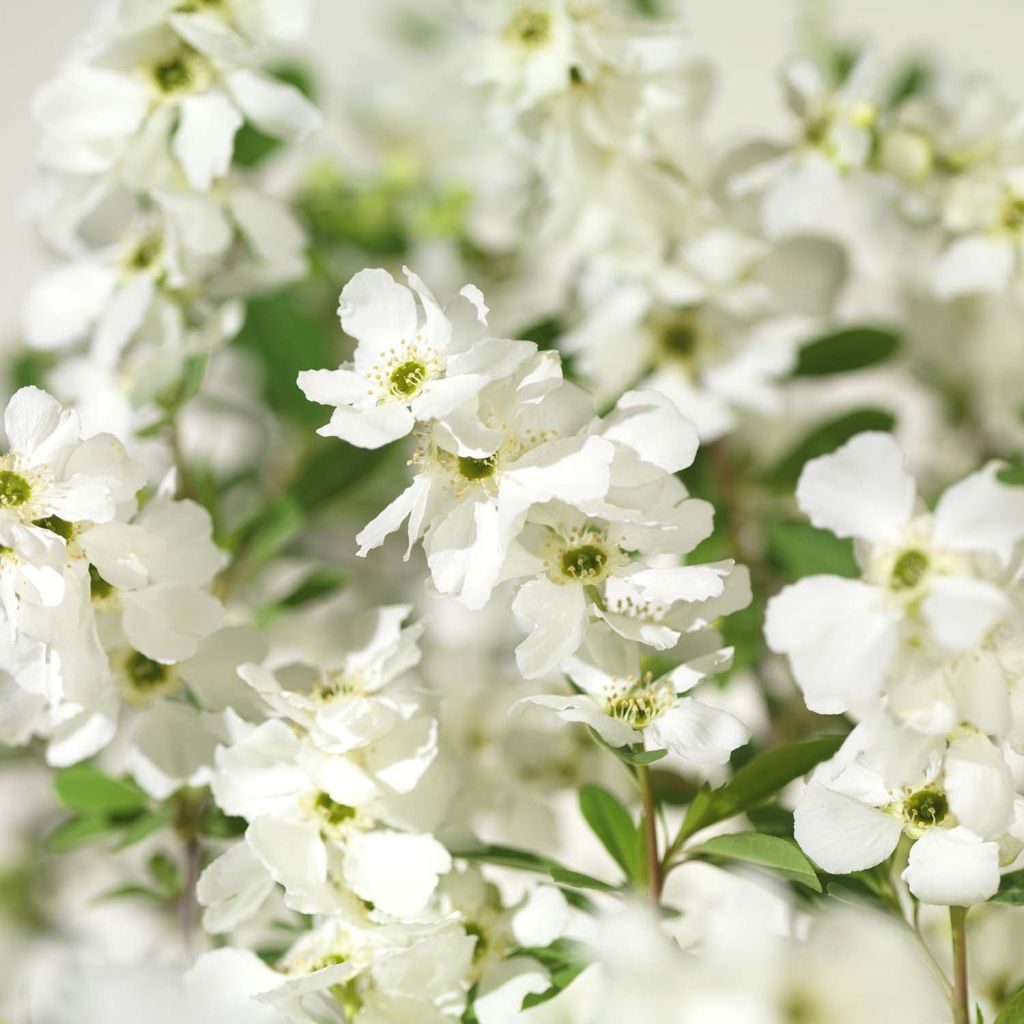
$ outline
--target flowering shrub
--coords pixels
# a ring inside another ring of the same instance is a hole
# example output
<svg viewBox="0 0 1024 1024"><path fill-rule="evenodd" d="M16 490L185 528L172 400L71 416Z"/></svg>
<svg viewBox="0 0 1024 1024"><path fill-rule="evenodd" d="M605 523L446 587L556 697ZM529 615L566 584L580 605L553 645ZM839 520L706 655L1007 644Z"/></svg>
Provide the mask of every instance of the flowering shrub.
<svg viewBox="0 0 1024 1024"><path fill-rule="evenodd" d="M0 873L1 940L15 977L1 1004L13 1023L598 1024L1024 1022L1024 764L1024 399L1020 249L1024 218L1018 107L991 83L819 35L781 73L790 133L723 146L708 119L713 70L666 8L646 0L516 0L417 7L383 28L355 18L351 29L389 54L380 88L334 86L302 50L312 12L306 0L113 0L33 104L42 137L31 211L59 261L25 297L23 346L4 363L9 388L0 471L0 731L13 784L10 874Z"/></svg>

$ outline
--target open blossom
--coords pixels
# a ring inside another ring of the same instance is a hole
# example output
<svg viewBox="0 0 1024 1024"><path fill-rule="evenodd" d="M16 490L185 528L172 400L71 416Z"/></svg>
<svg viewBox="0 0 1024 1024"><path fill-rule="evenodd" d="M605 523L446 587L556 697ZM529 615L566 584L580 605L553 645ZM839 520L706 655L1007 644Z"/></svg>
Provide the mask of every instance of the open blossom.
<svg viewBox="0 0 1024 1024"><path fill-rule="evenodd" d="M832 713L867 706L882 692L901 643L925 643L952 654L973 648L1012 611L1008 593L1015 544L1024 536L1024 491L997 481L998 464L991 464L947 489L931 513L920 507L913 478L906 471L902 453L889 434L861 433L834 453L808 462L801 476L796 498L814 525L854 539L862 576L859 580L822 575L808 577L786 588L769 603L765 633L771 649L788 655L793 671L811 710Z"/></svg>
<svg viewBox="0 0 1024 1024"><path fill-rule="evenodd" d="M624 381L665 394L696 427L703 443L711 442L733 430L744 412L772 416L782 408L781 379L794 368L798 344L808 336L815 318L828 312L842 279L845 259L837 245L820 239L796 238L774 245L722 223L701 232L646 280L624 280L595 272L585 279L580 293L587 312L559 342L561 349L574 355L577 366L599 401L619 395Z"/></svg>
<svg viewBox="0 0 1024 1024"><path fill-rule="evenodd" d="M749 730L731 714L705 704L687 694L712 673L727 666L731 651L717 650L691 658L659 676L642 669L638 644L618 638L612 631L600 625L591 628L581 655L565 661L564 670L578 692L572 696L541 695L524 698L511 708L511 714L521 713L528 705L548 709L566 722L579 722L590 727L612 747L631 747L639 743L650 749L665 749L697 764L726 764L732 751L749 740Z"/></svg>
<svg viewBox="0 0 1024 1024"><path fill-rule="evenodd" d="M360 447L377 448L407 435L417 423L442 417L478 394L491 379L511 372L537 350L528 342L496 342L456 333L451 320L416 275L405 271L410 287L399 284L384 269L361 270L343 289L338 310L343 328L358 341L351 363L334 370L309 370L299 374L299 385L310 400L336 407L329 423L317 432L338 437ZM459 295L471 304L481 325L486 323L486 310L478 290L467 285ZM488 451L470 450L464 454L486 456ZM422 318L417 308L417 297L422 308Z"/></svg>
<svg viewBox="0 0 1024 1024"><path fill-rule="evenodd" d="M1009 766L1001 749L982 734L964 727L950 738L914 736L879 718L859 725L833 760L819 767L811 778L795 812L795 836L807 854L826 871L844 873L870 868L892 855L904 834L913 842L904 876L912 892L925 903L968 905L989 899L998 889L1001 863L1010 863L1022 849L1021 814Z"/></svg>

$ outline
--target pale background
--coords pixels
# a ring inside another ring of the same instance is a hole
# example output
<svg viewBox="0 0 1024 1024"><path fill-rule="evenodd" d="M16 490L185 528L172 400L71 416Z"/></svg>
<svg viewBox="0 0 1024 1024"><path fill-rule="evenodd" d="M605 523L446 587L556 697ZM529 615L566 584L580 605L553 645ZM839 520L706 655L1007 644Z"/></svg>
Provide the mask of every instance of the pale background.
<svg viewBox="0 0 1024 1024"><path fill-rule="evenodd" d="M0 340L8 345L16 339L20 305L27 286L48 260L21 213L21 196L30 177L36 134L28 108L33 92L50 77L69 44L90 20L94 0L0 0L0 124L3 130L3 158L0 162ZM1024 36L1024 3L999 0L836 0L832 6L838 24L850 33L879 39L887 48L912 48L952 61L965 68L980 67L1003 82L1007 90L1024 96L1024 62L1020 43ZM792 46L797 0L685 0L686 20L698 48L717 59L721 77L715 117L726 131L773 129L783 117L772 75ZM311 43L316 61L325 69L339 69L360 46L353 29L355 8L373 9L375 14L404 4L407 0L316 0L316 21ZM386 74L388 69L376 66L377 74Z"/></svg>

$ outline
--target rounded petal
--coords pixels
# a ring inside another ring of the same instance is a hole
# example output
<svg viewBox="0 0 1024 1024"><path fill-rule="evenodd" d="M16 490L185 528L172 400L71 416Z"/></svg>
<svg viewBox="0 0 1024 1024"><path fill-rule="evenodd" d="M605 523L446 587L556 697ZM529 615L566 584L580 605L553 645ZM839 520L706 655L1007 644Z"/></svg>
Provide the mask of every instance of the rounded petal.
<svg viewBox="0 0 1024 1024"><path fill-rule="evenodd" d="M172 148L181 165L190 184L200 191L208 191L214 180L225 176L231 164L235 134L243 123L243 118L236 108L223 93L211 91L185 97L180 104L180 119L173 139Z"/></svg>
<svg viewBox="0 0 1024 1024"><path fill-rule="evenodd" d="M238 842L210 864L203 872L197 883L196 896L199 903L206 908L203 919L204 929L215 934L229 931L253 917L269 896L274 887L274 880L246 842Z"/></svg>
<svg viewBox="0 0 1024 1024"><path fill-rule="evenodd" d="M933 637L938 643L951 650L966 651L981 643L985 636L1004 616L1010 608L1008 599L1001 589L989 582L961 577L938 577L932 582L930 591L923 604L922 611Z"/></svg>
<svg viewBox="0 0 1024 1024"><path fill-rule="evenodd" d="M249 121L260 130L276 137L288 139L299 139L320 127L322 120L320 112L293 86L247 69L236 69L225 74L225 83L228 90Z"/></svg>
<svg viewBox="0 0 1024 1024"><path fill-rule="evenodd" d="M424 909L437 886L439 876L451 869L452 861L449 852L432 836L383 831L376 831L355 836L348 844L345 851L344 870L346 881L360 898L371 901L382 912L401 918L416 915Z"/></svg>
<svg viewBox="0 0 1024 1024"><path fill-rule="evenodd" d="M893 543L899 541L913 513L916 494L915 484L906 467L903 453L891 435L879 432L867 432L855 436L833 453L809 461L804 467L799 480L796 494L799 505L816 527L827 529L842 538L855 537L877 542Z"/></svg>
<svg viewBox="0 0 1024 1024"><path fill-rule="evenodd" d="M516 659L519 669L526 678L532 678L556 669L578 649L583 640L588 620L586 599L582 587L574 585L560 586L545 578L529 581L518 592L513 603L513 613L532 626L532 633L516 648Z"/></svg>
<svg viewBox="0 0 1024 1024"><path fill-rule="evenodd" d="M853 706L872 702L880 691L893 656L897 637L897 614L882 606L876 589L861 581L829 576L811 576L789 586L769 601L765 621L765 638L770 649L789 656L792 671L810 709L822 714L841 713Z"/></svg>
<svg viewBox="0 0 1024 1024"><path fill-rule="evenodd" d="M409 434L416 421L407 407L397 402L389 402L366 409L355 409L345 406L336 409L329 423L317 430L320 435L337 437L357 447L369 449L377 449Z"/></svg>
<svg viewBox="0 0 1024 1024"><path fill-rule="evenodd" d="M826 872L841 874L867 869L889 857L895 849L902 832L902 825L899 819L850 796L835 792L820 783L811 781L794 811L795 838L806 854Z"/></svg>
<svg viewBox="0 0 1024 1024"><path fill-rule="evenodd" d="M902 876L916 897L926 903L936 905L970 906L987 900L998 891L1000 879L998 845L993 842L985 842L965 828L958 827L950 830L931 829L915 843L910 852L908 864Z"/></svg>
<svg viewBox="0 0 1024 1024"><path fill-rule="evenodd" d="M750 730L730 713L703 704L692 698L687 697L679 700L644 731L646 735L658 748L665 748L686 759L701 764L726 764L731 753L750 739Z"/></svg>
<svg viewBox="0 0 1024 1024"><path fill-rule="evenodd" d="M933 541L936 546L957 551L974 552L982 551L995 553L1004 566L1008 564L1014 547L1024 535L1024 488L1003 484L995 477L1001 467L999 463L991 463L946 490L935 508Z"/></svg>
<svg viewBox="0 0 1024 1024"><path fill-rule="evenodd" d="M948 299L971 293L1001 291L1009 282L1013 271L1014 255L1012 242L1008 238L971 235L953 242L935 261L932 274L932 289L939 298Z"/></svg>
<svg viewBox="0 0 1024 1024"><path fill-rule="evenodd" d="M114 289L116 277L109 268L89 263L73 263L55 270L41 277L30 290L23 310L23 325L27 342L37 348L52 349L67 345L82 338L99 317Z"/></svg>

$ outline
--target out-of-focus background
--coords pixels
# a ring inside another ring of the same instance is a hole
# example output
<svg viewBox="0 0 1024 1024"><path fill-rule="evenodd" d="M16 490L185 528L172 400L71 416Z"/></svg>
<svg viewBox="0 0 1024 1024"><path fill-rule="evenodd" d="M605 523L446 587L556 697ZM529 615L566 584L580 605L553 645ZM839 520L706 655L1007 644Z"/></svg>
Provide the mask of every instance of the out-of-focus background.
<svg viewBox="0 0 1024 1024"><path fill-rule="evenodd" d="M32 95L50 76L73 40L81 33L94 12L93 0L1 0L3 30L0 34L0 121L4 132L3 159L0 163L0 337L6 345L16 340L21 302L27 287L48 260L21 211L24 191L31 174L36 132L29 109ZM830 6L843 34L881 36L891 48L922 52L963 67L982 67L1010 92L1024 92L1024 70L1019 43L1024 34L1024 4L993 0L835 0ZM793 0L688 0L681 5L697 49L712 55L726 73L720 76L714 119L721 130L771 132L784 118L779 91L770 87L779 62L791 50L802 5ZM366 52L364 33L352 30L372 19L396 18L409 8L408 0L314 0L315 20L310 40L314 62L322 76L352 82L361 76L368 91L387 81L388 69Z"/></svg>

